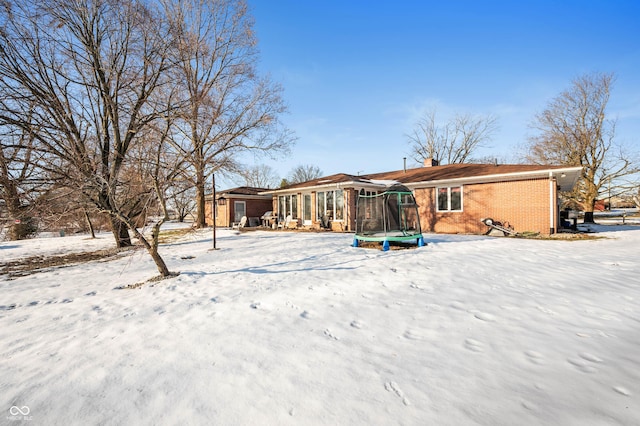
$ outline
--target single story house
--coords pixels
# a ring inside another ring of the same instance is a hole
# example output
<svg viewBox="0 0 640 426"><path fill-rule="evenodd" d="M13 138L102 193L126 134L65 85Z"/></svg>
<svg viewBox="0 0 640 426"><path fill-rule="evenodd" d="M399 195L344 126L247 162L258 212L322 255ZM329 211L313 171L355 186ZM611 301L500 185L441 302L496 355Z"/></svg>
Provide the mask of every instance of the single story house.
<svg viewBox="0 0 640 426"><path fill-rule="evenodd" d="M336 231L355 231L356 202L358 193L369 195L380 191L391 182L398 182L412 190L419 208L421 227L424 232L482 234L488 229L481 219L488 218L508 224L517 232L535 232L546 235L556 233L560 224L560 205L559 192L572 190L583 168L576 167L536 165L476 164L456 164L440 166L433 160L426 160L423 167L357 176L341 173L265 192L272 196L272 207L280 222L290 215L296 221L294 226L314 228L326 227Z"/></svg>
<svg viewBox="0 0 640 426"><path fill-rule="evenodd" d="M244 186L216 192L216 226L223 227L231 227L233 223L238 223L244 215L248 217L247 226L258 226L260 218L265 212L272 210L272 196L263 194L268 188L260 188ZM212 199L214 197L210 194L205 197L205 216L207 225L212 227L213 221L212 207L213 205Z"/></svg>

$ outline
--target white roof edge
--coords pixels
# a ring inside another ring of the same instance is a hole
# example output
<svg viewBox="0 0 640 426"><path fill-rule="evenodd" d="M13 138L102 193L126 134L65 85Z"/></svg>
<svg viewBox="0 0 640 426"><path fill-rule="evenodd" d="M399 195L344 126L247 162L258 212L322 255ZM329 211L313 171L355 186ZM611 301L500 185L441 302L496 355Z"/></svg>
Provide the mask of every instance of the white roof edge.
<svg viewBox="0 0 640 426"><path fill-rule="evenodd" d="M540 178L559 175L563 173L572 173L582 171L583 167L581 166L573 166L569 167L548 169L542 169L533 171L517 172L502 173L490 175L463 177L460 178L444 179L416 182L412 182L404 183L404 185L410 188L414 188L424 186L434 186L452 183L468 183L489 182L509 178L533 178L538 177Z"/></svg>
<svg viewBox="0 0 640 426"><path fill-rule="evenodd" d="M378 188L384 185L370 181L368 179L364 179L361 181L353 181L328 183L324 184L305 187L301 187L286 189L279 189L262 192L259 194L268 194L273 195L281 193L283 194L322 189L340 189L344 187L373 187Z"/></svg>
<svg viewBox="0 0 640 426"><path fill-rule="evenodd" d="M551 172L551 176L559 176L563 173L577 173L582 171L583 166L572 166L568 167L541 169L532 171L516 172L508 172L489 175L456 178L404 183L396 181L393 182L399 183L411 189L423 186L431 186L444 185L452 183L468 183L489 182L509 178L521 178L548 177ZM363 178L363 180L331 183L306 187L300 187L288 189L277 189L258 193L262 195L272 194L270 195L292 193L312 190L348 187L367 187L378 188L386 186L392 180L375 180ZM577 174L572 184L573 185L577 179Z"/></svg>
<svg viewBox="0 0 640 426"><path fill-rule="evenodd" d="M216 191L216 197L218 198L222 197L227 198L232 198L255 199L264 199L265 197L260 195L264 193L260 193L253 195L245 194L241 194L221 192ZM205 195L205 199L211 199L212 197L212 193L209 193Z"/></svg>

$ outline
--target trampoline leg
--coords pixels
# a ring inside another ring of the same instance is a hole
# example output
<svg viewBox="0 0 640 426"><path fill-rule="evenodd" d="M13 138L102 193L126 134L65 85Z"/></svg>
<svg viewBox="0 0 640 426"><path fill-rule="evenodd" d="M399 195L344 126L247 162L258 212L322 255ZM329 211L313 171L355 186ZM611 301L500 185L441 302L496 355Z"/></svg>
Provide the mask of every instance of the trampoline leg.
<svg viewBox="0 0 640 426"><path fill-rule="evenodd" d="M354 238L352 245L352 247L359 247L359 244L357 238Z"/></svg>
<svg viewBox="0 0 640 426"><path fill-rule="evenodd" d="M421 237L417 239L417 243L418 247L424 247L425 244L424 239L422 236Z"/></svg>
<svg viewBox="0 0 640 426"><path fill-rule="evenodd" d="M383 241L382 248L383 251L388 251L390 248L389 242L390 241L387 240Z"/></svg>

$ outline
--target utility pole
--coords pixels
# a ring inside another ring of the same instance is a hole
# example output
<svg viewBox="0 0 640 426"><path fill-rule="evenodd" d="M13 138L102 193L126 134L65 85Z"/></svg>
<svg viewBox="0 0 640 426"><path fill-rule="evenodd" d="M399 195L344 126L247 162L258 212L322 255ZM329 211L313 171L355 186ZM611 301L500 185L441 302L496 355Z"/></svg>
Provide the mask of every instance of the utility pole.
<svg viewBox="0 0 640 426"><path fill-rule="evenodd" d="M212 206L213 228L213 249L215 250L217 249L216 244L216 194L215 175L215 171L212 175L213 194L212 199Z"/></svg>
<svg viewBox="0 0 640 426"><path fill-rule="evenodd" d="M609 211L611 211L611 177L609 177L608 184L608 189L609 207Z"/></svg>

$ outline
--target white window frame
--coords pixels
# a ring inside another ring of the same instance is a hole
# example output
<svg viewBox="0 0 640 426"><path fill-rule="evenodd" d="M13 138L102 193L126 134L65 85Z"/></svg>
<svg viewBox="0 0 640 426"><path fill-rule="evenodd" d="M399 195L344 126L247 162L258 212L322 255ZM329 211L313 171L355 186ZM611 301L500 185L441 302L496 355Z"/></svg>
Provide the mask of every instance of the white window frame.
<svg viewBox="0 0 640 426"><path fill-rule="evenodd" d="M240 222L242 216L246 216L247 212L246 205L246 201L242 201L234 200L234 221L232 222ZM239 215L238 212L239 211L238 206L242 206L243 214Z"/></svg>
<svg viewBox="0 0 640 426"><path fill-rule="evenodd" d="M298 213L298 194L289 194L285 195L278 196L278 216L279 220L285 220L288 215L292 215L292 219L297 219ZM281 199L284 199L285 203L285 212L281 211Z"/></svg>
<svg viewBox="0 0 640 426"><path fill-rule="evenodd" d="M337 222L342 222L345 220L346 208L345 204L346 198L344 189L331 189L333 190L321 191L316 192L316 220L322 220L322 215L326 214L327 208L327 198L326 194L330 192L332 193L333 208L332 215L332 221ZM342 195L342 219L336 219L337 213L336 209L337 203L337 192L340 191ZM320 205L319 194L323 194L323 203L324 204Z"/></svg>
<svg viewBox="0 0 640 426"><path fill-rule="evenodd" d="M306 225L311 225L312 223L313 202L313 198L311 193L306 193L302 194L302 212L303 224ZM308 210L305 201L308 197L309 201L309 203ZM308 214L309 219L306 219L306 218Z"/></svg>
<svg viewBox="0 0 640 426"><path fill-rule="evenodd" d="M463 185L457 185L455 186L443 187L435 187L435 196L436 212L463 212L464 204L463 200L464 196ZM460 209L455 209L455 210L451 208L451 204L452 198L451 199L452 189L459 188L460 198ZM439 200L441 189L447 189L447 209L441 209Z"/></svg>

